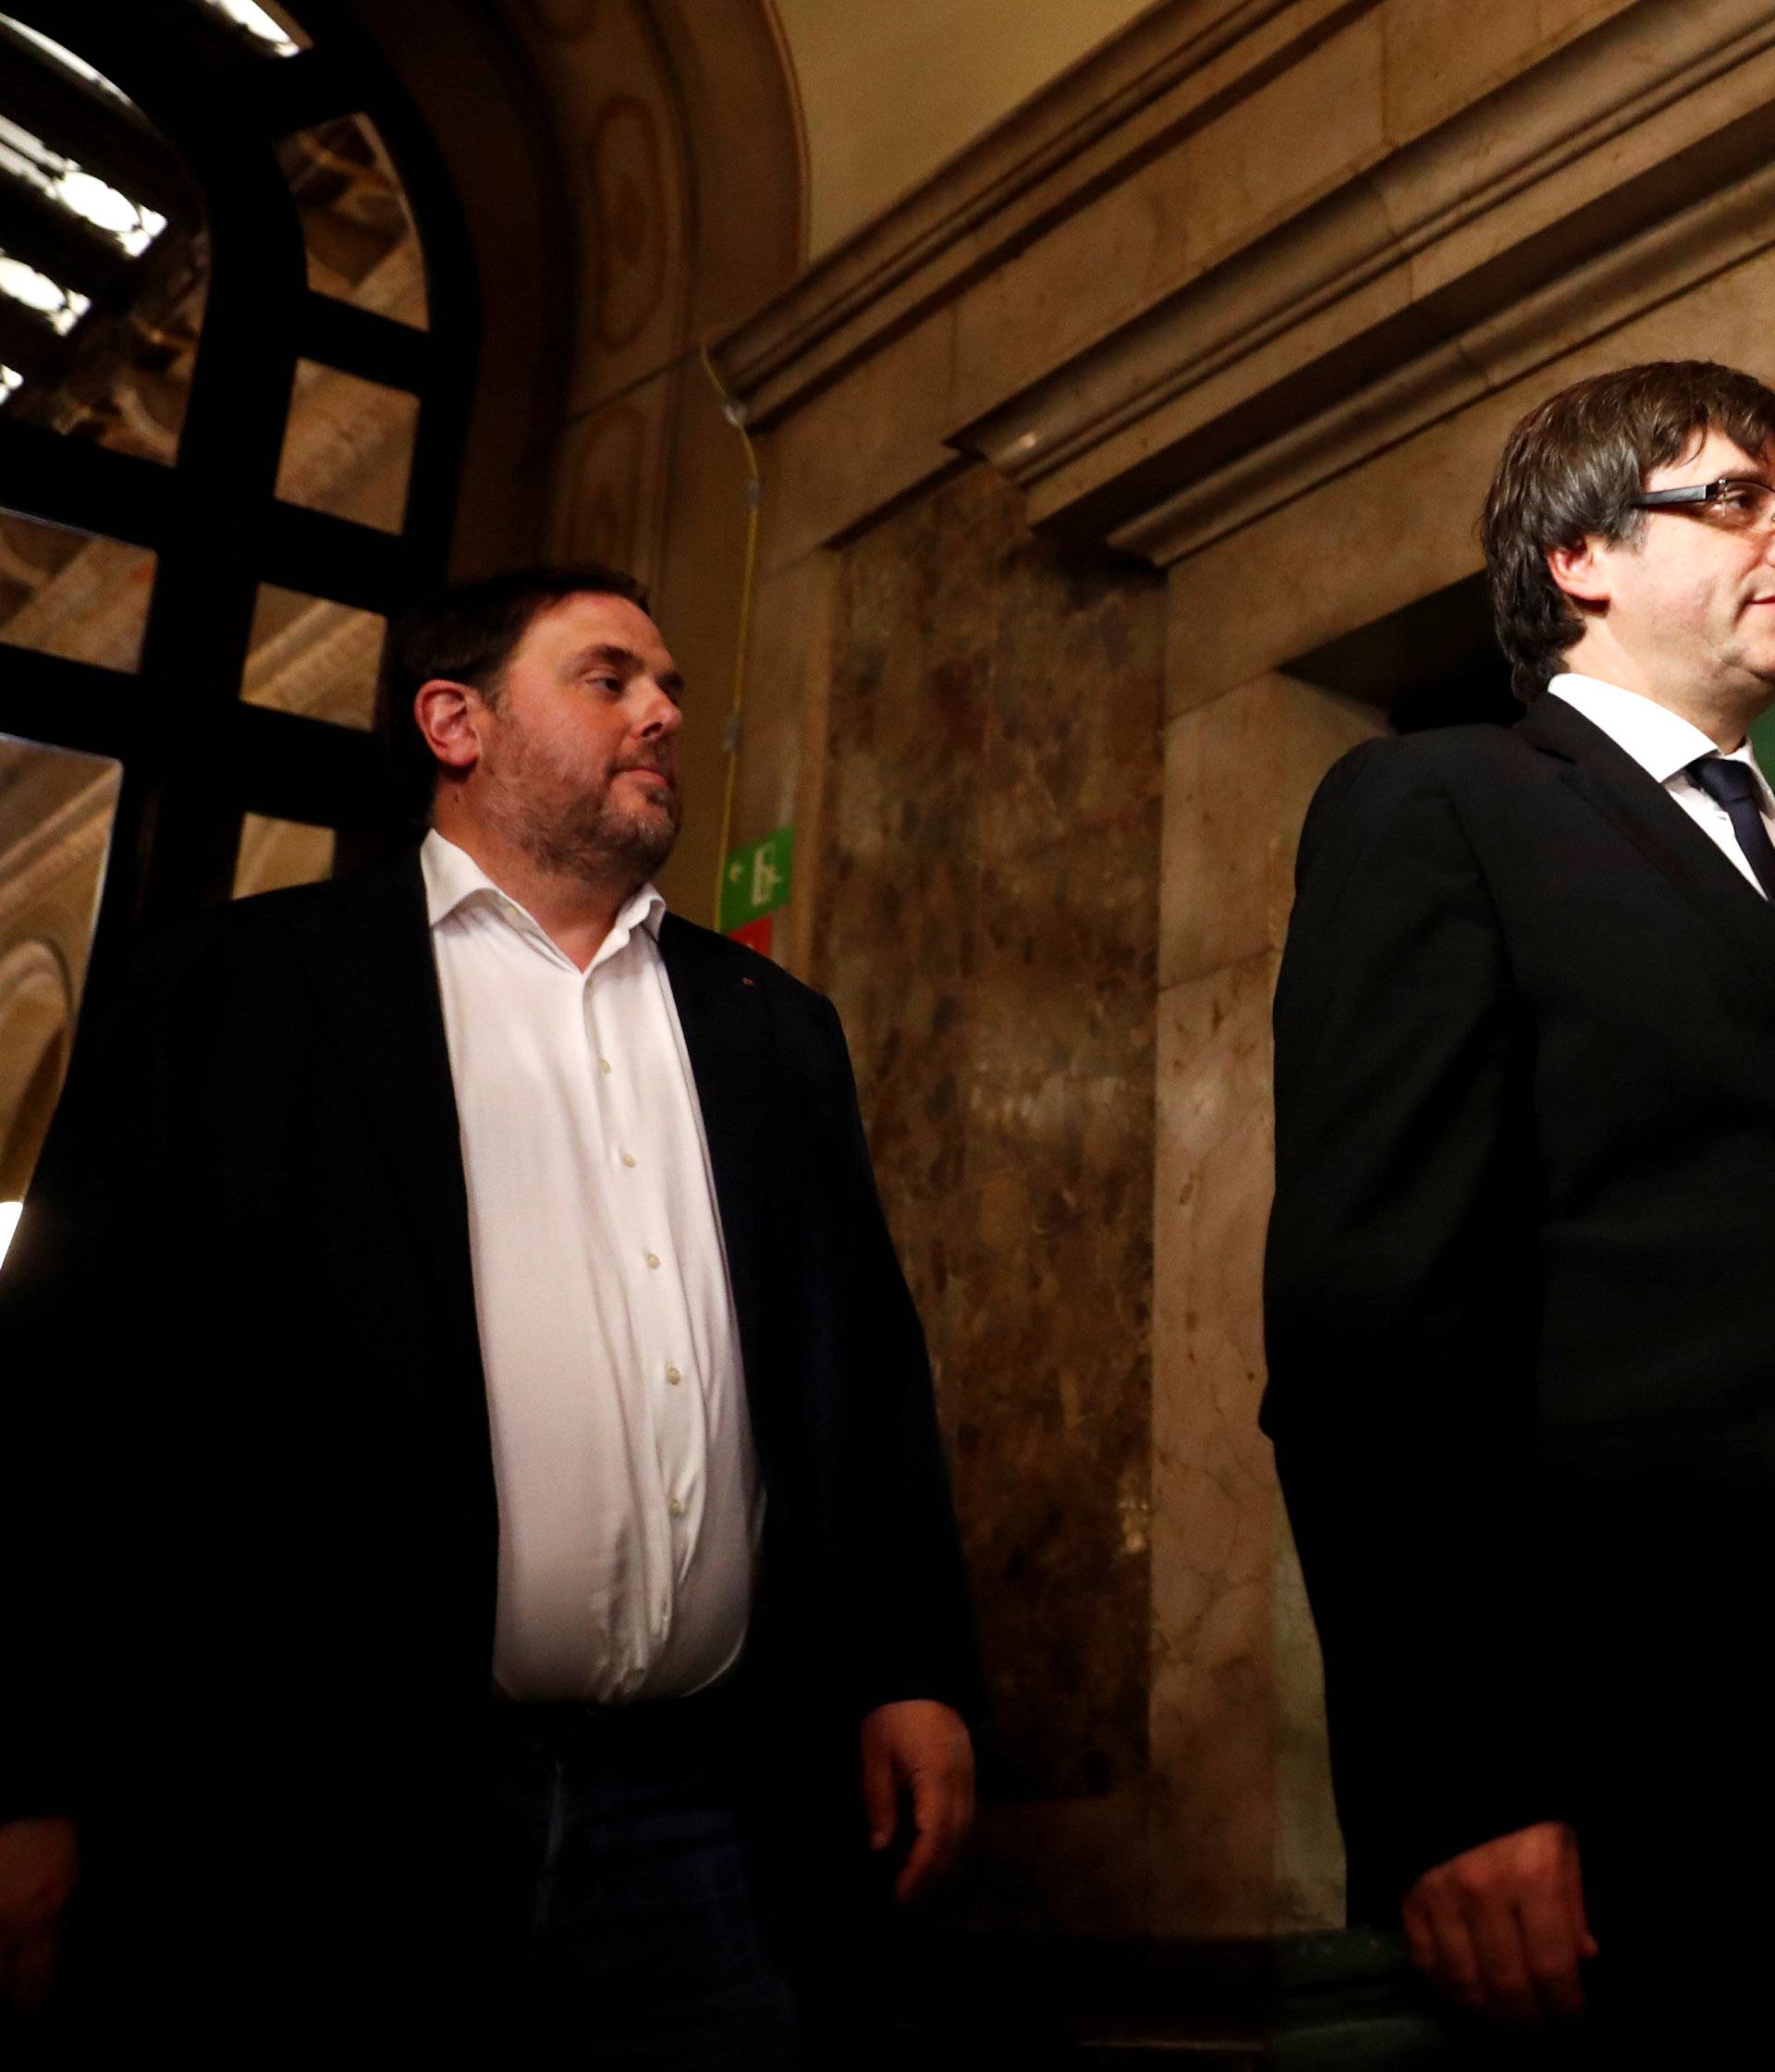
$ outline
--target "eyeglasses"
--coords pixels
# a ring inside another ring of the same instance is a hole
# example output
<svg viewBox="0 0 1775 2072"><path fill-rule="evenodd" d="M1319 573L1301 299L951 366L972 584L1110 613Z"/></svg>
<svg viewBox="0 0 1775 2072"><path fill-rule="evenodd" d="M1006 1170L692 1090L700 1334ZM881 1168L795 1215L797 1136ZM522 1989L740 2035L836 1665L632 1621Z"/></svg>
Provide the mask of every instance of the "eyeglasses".
<svg viewBox="0 0 1775 2072"><path fill-rule="evenodd" d="M1726 528L1738 533L1775 534L1775 486L1757 478L1726 477L1700 485L1687 485L1646 492L1629 501L1629 509L1653 510L1675 509L1707 513Z"/></svg>

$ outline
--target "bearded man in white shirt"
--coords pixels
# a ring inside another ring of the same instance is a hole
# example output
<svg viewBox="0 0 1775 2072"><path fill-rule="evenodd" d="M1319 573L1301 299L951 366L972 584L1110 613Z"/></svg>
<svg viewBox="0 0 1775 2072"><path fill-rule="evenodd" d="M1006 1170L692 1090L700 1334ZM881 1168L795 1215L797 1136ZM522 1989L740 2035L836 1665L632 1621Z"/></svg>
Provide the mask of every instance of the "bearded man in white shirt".
<svg viewBox="0 0 1775 2072"><path fill-rule="evenodd" d="M382 724L423 841L368 873L241 904L148 951L130 1008L78 1067L0 1292L15 1372L74 1372L104 1409L95 1421L40 1403L21 1443L36 1491L13 1524L53 1569L24 1641L25 1693L0 1804L0 1947L16 2000L43 1997L70 1891L77 1925L57 1996L74 2030L248 2049L274 2013L281 2034L484 2032L501 2046L563 2035L605 2065L787 2066L797 2046L796 1928L841 1948L872 1847L904 1899L945 1868L971 1822L973 1659L964 1587L922 1336L875 1199L842 1035L830 1005L752 952L668 914L650 881L677 834L680 679L637 585L616 570L532 570L450 588L391 631ZM141 1343L177 1350L175 1392L119 1388Z"/></svg>
<svg viewBox="0 0 1775 2072"><path fill-rule="evenodd" d="M1277 1190L1266 1280L1270 1431L1321 1637L1353 1919L1400 1921L1418 1968L1518 2065L1535 2027L1548 2063L1744 2063L1764 2025L1757 1997L1775 1922L1764 1866L1775 1832L1761 1694L1775 1511L1775 805L1746 737L1775 694L1775 395L1751 376L1708 363L1673 362L1601 374L1545 401L1511 434L1486 507L1486 553L1499 631L1527 713L1513 728L1455 727L1363 746L1328 774L1303 831L1298 898L1277 995Z"/></svg>

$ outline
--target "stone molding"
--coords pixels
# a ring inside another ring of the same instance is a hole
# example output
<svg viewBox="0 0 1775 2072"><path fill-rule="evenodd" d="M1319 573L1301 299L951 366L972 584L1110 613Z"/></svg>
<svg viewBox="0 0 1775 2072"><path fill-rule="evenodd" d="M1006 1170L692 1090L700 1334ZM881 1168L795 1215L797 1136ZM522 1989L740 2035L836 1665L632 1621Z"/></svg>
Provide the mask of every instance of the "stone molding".
<svg viewBox="0 0 1775 2072"><path fill-rule="evenodd" d="M932 434L1001 471L1025 492L1030 521L1168 566L1463 405L1769 242L1766 166L1775 155L1775 13L1759 0L1634 0L1420 133L1362 156L1279 220L1258 220L1022 386ZM1156 11L814 269L723 343L728 374L760 423L777 422L1063 217L1088 218L1128 171L1174 151L1206 117L1313 55L1368 7L1181 3Z"/></svg>
<svg viewBox="0 0 1775 2072"><path fill-rule="evenodd" d="M763 309L723 337L719 355L729 389L745 399L752 423L765 427L839 378L847 369L1115 179L1129 165L1163 148L1232 94L1250 91L1325 32L1325 24L1374 3L1346 0L1169 0L1144 16L839 246L806 268Z"/></svg>
<svg viewBox="0 0 1775 2072"><path fill-rule="evenodd" d="M1541 329L1548 304L1566 300L1570 275L1636 240L1688 277L1674 282L1661 266L1634 266L1591 312L1593 336L1712 267L1686 236L1661 239L1659 230L1686 201L1714 202L1709 231L1742 217L1741 183L1767 166L1775 138L1775 14L1755 0L1642 0L1420 139L1409 143L994 412L954 434L953 442L991 460L1027 491L1032 522L1068 521L1147 558L1168 563L1233 528L1228 488L1248 489L1255 468L1271 477L1268 499L1243 497L1246 514L1288 499L1326 476L1310 456L1336 430L1343 467L1491 385L1483 351L1464 347L1489 322ZM1417 395L1410 425L1376 391L1396 376Z"/></svg>
<svg viewBox="0 0 1775 2072"><path fill-rule="evenodd" d="M1106 544L1166 567L1263 517L1475 400L1775 244L1775 166L1765 165L1757 175L1728 187L1559 277L1317 412L1279 429L1276 436L1196 475L1186 486L1103 532Z"/></svg>

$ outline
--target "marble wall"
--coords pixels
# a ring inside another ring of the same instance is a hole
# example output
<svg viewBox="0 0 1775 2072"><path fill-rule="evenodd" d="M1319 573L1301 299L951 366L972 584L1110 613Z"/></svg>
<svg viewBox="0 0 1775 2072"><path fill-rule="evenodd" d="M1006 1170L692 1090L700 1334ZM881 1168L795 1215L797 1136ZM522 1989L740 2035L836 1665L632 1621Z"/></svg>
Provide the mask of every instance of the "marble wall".
<svg viewBox="0 0 1775 2072"><path fill-rule="evenodd" d="M1005 485L979 469L869 533L840 558L813 975L845 1016L887 1208L929 1335L996 1706L989 1784L1001 1800L1104 1796L1145 1776L1147 1722L1152 1164L1163 597L1150 577L1032 540Z"/></svg>
<svg viewBox="0 0 1775 2072"><path fill-rule="evenodd" d="M1255 1410L1263 1379L1258 1281L1270 1175L1268 1004L1291 895L1293 844L1311 789L1343 748L1385 726L1383 715L1279 674L1264 675L1166 716L1165 591L1137 566L1033 536L1009 487L975 468L824 556L824 736L804 745L822 769L803 968L844 1013L885 1201L928 1333L978 1609L995 1716L985 1747L989 1808L964 1910L975 1925L1170 1936L1263 1934L1334 1924L1341 1910L1341 1857L1326 1781L1317 1655Z"/></svg>
<svg viewBox="0 0 1775 2072"><path fill-rule="evenodd" d="M1176 715L1166 724L1155 1208L1157 1288L1153 1392L1153 1925L1161 1935L1257 1934L1332 1925L1342 1917L1342 1858L1325 1773L1323 1698L1317 1651L1257 1411L1264 1384L1260 1273L1273 1166L1269 1008L1290 907L1298 830L1319 776L1346 748L1385 728L1379 711L1270 674Z"/></svg>

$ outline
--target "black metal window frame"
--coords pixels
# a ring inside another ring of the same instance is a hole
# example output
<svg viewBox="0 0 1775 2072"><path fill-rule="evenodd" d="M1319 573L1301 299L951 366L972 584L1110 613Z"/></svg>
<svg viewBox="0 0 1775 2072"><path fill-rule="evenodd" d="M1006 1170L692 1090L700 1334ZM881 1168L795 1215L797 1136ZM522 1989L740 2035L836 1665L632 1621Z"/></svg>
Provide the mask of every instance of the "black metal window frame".
<svg viewBox="0 0 1775 2072"><path fill-rule="evenodd" d="M165 921L229 896L243 819L249 813L336 828L347 848L386 840L388 805L377 743L362 730L242 702L241 693L258 587L265 583L386 616L445 572L473 379L478 321L472 257L459 204L435 141L386 58L339 0L297 0L295 14L314 47L289 56L261 53L191 0L0 0L0 10L43 32L109 78L184 160L205 208L211 265L181 436L169 466L0 415L0 509L146 547L157 558L138 670L130 674L8 645L0 648L0 734L116 759L123 770L93 949L92 979L104 980L143 921ZM430 328L422 331L309 289L300 220L275 149L288 135L354 114L373 122L405 190L423 260ZM278 500L275 485L300 360L313 362L415 396L418 412L403 524L393 533Z"/></svg>

